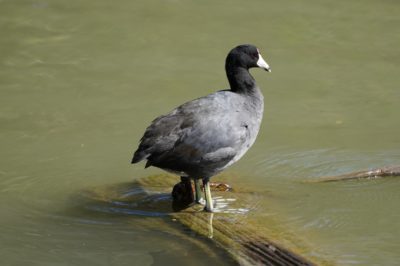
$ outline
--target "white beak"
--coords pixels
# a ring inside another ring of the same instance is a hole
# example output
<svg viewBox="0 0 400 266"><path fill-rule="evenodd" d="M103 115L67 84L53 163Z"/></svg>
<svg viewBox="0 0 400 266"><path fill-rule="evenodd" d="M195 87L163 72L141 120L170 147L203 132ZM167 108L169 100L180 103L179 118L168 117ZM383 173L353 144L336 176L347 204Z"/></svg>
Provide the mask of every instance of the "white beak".
<svg viewBox="0 0 400 266"><path fill-rule="evenodd" d="M271 72L271 70L269 66L262 57L260 53L259 54L259 58L257 62L257 66L261 68L267 70L265 71Z"/></svg>

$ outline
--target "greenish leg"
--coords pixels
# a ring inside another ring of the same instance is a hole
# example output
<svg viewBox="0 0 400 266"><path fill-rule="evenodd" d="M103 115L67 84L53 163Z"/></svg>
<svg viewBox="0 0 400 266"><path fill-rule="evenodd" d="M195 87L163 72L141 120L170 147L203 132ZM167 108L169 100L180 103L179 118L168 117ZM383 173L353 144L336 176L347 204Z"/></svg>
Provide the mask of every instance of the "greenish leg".
<svg viewBox="0 0 400 266"><path fill-rule="evenodd" d="M213 212L213 201L211 195L209 180L209 178L205 178L204 180L203 178L203 184L205 193L206 203L205 210L209 212Z"/></svg>
<svg viewBox="0 0 400 266"><path fill-rule="evenodd" d="M195 197L196 203L203 204L204 202L204 200L202 196L202 191L200 181L201 183L201 179L194 179L195 189L195 193L196 193Z"/></svg>

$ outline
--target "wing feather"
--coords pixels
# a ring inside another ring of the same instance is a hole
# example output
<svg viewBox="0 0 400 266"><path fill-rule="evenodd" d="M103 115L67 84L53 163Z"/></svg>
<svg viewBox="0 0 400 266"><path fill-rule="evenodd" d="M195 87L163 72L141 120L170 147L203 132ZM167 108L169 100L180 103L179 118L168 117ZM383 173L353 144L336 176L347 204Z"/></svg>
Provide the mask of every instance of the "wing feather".
<svg viewBox="0 0 400 266"><path fill-rule="evenodd" d="M247 133L247 128L240 124L240 119L232 119L232 116L239 115L229 101L232 97L216 97L212 94L187 103L175 109L167 115L156 118L146 130L141 140L139 147L135 153L131 163L139 162L144 159L148 160L146 166L154 165L162 168L175 167L171 170L185 171L189 168L197 167L200 165L205 168L209 167L214 168L221 167L225 165L235 157L240 147L246 142ZM219 92L223 96L227 92L221 91Z"/></svg>

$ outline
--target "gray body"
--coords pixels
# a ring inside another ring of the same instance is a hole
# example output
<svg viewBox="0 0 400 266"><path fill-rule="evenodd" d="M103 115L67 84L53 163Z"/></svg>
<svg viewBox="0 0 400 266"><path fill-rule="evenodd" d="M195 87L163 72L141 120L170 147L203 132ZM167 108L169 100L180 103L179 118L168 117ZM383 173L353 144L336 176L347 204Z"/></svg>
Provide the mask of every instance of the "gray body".
<svg viewBox="0 0 400 266"><path fill-rule="evenodd" d="M263 97L258 87L254 87L251 93L239 93L228 90L220 91L192 101L185 103L166 115L156 118L146 130L139 147L134 156L133 162L148 159L146 166L155 166L182 176L189 176L193 178L208 178L218 173L241 158L254 142L259 130L263 113Z"/></svg>

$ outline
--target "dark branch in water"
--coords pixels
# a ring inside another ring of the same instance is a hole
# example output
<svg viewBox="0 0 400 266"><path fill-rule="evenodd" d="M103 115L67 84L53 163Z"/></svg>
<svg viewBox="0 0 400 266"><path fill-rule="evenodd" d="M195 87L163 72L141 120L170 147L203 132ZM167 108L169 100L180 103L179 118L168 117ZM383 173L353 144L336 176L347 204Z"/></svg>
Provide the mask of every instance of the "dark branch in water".
<svg viewBox="0 0 400 266"><path fill-rule="evenodd" d="M371 170L362 171L354 172L346 174L336 176L332 176L322 177L318 179L314 180L307 181L305 182L313 183L328 182L345 181L349 180L368 179L374 179L386 177L391 177L400 176L400 166L386 166L388 167L384 167Z"/></svg>

